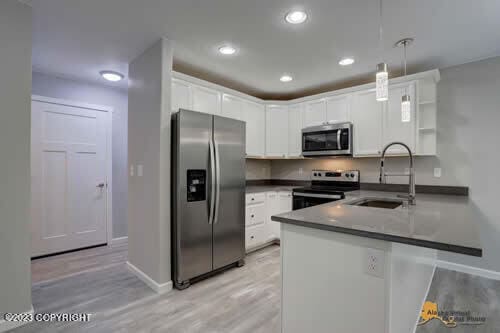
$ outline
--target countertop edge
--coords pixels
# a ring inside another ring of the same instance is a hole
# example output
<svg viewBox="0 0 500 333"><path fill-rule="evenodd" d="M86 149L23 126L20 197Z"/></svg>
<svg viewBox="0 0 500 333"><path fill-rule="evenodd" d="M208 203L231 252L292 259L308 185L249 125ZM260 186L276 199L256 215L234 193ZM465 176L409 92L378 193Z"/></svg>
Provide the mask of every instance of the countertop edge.
<svg viewBox="0 0 500 333"><path fill-rule="evenodd" d="M477 257L482 257L482 249L449 244L425 240L416 239L393 235L353 229L318 223L296 220L272 215L271 220L277 222L295 225L315 229L337 232L357 236L369 238L400 243L410 245L445 251Z"/></svg>

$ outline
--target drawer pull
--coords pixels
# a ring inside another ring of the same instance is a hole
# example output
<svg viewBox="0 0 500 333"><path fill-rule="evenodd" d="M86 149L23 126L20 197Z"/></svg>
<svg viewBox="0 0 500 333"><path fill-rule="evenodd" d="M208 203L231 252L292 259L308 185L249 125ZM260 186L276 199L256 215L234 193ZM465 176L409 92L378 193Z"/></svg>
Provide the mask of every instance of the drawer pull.
<svg viewBox="0 0 500 333"><path fill-rule="evenodd" d="M251 218L254 218L254 214L253 215L252 213Z"/></svg>
<svg viewBox="0 0 500 333"><path fill-rule="evenodd" d="M255 199L256 198L251 198L251 201L254 201Z"/></svg>
<svg viewBox="0 0 500 333"><path fill-rule="evenodd" d="M252 239L254 239L254 236L249 237Z"/></svg>

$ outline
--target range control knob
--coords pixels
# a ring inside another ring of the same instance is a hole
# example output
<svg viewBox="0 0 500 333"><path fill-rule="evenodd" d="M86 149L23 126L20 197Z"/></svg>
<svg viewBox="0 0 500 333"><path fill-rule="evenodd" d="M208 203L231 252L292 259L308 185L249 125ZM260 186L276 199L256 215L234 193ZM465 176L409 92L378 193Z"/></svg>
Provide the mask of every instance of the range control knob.
<svg viewBox="0 0 500 333"><path fill-rule="evenodd" d="M346 173L345 176L345 177L349 178L350 175Z"/></svg>
<svg viewBox="0 0 500 333"><path fill-rule="evenodd" d="M356 174L352 173L349 175L353 178L356 176L354 175Z"/></svg>
<svg viewBox="0 0 500 333"><path fill-rule="evenodd" d="M313 176L317 176L317 173L313 173Z"/></svg>

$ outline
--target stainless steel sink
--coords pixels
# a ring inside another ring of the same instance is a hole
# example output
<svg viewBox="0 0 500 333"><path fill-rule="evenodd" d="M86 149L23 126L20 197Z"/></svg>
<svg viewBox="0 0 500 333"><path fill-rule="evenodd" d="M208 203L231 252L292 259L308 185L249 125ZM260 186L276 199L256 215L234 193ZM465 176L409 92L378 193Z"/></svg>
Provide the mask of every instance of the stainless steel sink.
<svg viewBox="0 0 500 333"><path fill-rule="evenodd" d="M394 209L402 205L403 201L402 200L385 198L362 198L348 203L346 204L350 205L368 207L381 208L390 209Z"/></svg>

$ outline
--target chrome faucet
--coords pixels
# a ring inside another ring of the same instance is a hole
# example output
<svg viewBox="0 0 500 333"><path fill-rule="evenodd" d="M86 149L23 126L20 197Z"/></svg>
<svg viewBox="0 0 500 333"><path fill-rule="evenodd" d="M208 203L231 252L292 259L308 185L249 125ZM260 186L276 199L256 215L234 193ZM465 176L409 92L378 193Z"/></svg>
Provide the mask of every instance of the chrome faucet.
<svg viewBox="0 0 500 333"><path fill-rule="evenodd" d="M394 142L387 144L383 150L380 162L380 171L379 182L385 185L387 176L409 176L409 192L407 196L402 196L398 195L399 197L403 197L407 199L409 205L415 205L416 201L415 194L415 174L413 162L413 155L410 148L405 144L401 142ZM409 156L409 175L405 173L386 173L384 170L384 166L385 154L389 147L394 145L400 145L404 147L408 150Z"/></svg>

